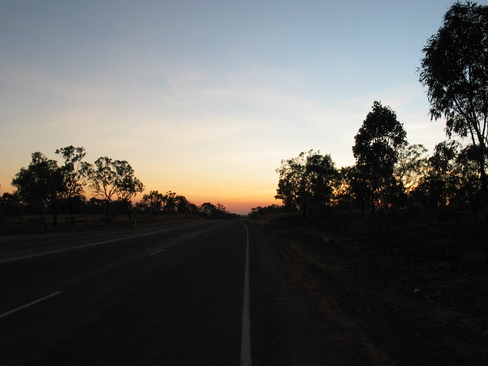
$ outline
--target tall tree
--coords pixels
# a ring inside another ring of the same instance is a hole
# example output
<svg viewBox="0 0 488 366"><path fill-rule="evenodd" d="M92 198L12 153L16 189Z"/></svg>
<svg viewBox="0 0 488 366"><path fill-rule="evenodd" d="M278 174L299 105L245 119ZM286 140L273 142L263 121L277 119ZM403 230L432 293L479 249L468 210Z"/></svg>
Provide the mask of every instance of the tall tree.
<svg viewBox="0 0 488 366"><path fill-rule="evenodd" d="M455 190L456 196L456 202L458 205L464 203L468 204L471 207L475 220L479 209L479 205L482 201L481 198L482 194L479 176L479 162L478 155L479 153L478 148L472 145L468 145L462 149L456 157L454 169L456 177L459 177L459 183L457 189Z"/></svg>
<svg viewBox="0 0 488 366"><path fill-rule="evenodd" d="M61 168L65 189L65 195L68 201L68 206L71 217L71 225L75 224L74 221L73 198L81 196L84 192L84 185L86 184L84 179L88 168L88 163L82 161L86 154L84 147L75 147L71 145L56 150L55 153L61 155L64 160L64 164Z"/></svg>
<svg viewBox="0 0 488 366"><path fill-rule="evenodd" d="M438 32L429 38L423 50L424 54L419 71L419 81L428 88L427 94L431 107L430 112L431 118L436 120L444 117L446 121L446 131L450 137L454 134L471 139L472 145L478 148L478 162L485 209L488 203L488 186L486 170L486 161L488 141L488 6L468 1L464 4L458 1L454 3L444 16L443 23ZM488 211L486 217L488 226Z"/></svg>
<svg viewBox="0 0 488 366"><path fill-rule="evenodd" d="M333 197L334 189L338 181L339 174L334 163L329 155L321 155L319 151L310 150L307 152L301 152L298 157L281 161L281 167L276 170L280 177L279 180L276 199L281 199L286 209L293 210L300 208L305 218L308 212L316 211L322 213Z"/></svg>
<svg viewBox="0 0 488 366"><path fill-rule="evenodd" d="M427 150L423 145L419 144L411 145L400 148L397 162L395 165L394 174L396 182L396 197L400 206L402 207L406 207L409 194L418 184L426 172L428 161L426 156Z"/></svg>
<svg viewBox="0 0 488 366"><path fill-rule="evenodd" d="M457 178L453 171L455 160L461 146L457 141L452 140L450 141L443 141L435 146L433 155L428 160L428 171L424 178L421 180L419 188L425 192L428 204L435 207L443 207L450 204L451 200L454 195L457 188L456 182Z"/></svg>
<svg viewBox="0 0 488 366"><path fill-rule="evenodd" d="M129 219L131 219L130 211L132 206L132 202L131 201L138 193L142 193L144 189L144 185L134 174L134 170L127 161L114 160L113 164L116 172L116 179L115 183L116 187L116 193L119 200L122 201L126 209Z"/></svg>
<svg viewBox="0 0 488 366"><path fill-rule="evenodd" d="M93 194L94 198L102 200L105 202L106 217L107 223L110 222L109 207L112 200L117 190L117 173L112 159L107 157L100 157L95 161L93 166L90 166L88 171L89 187Z"/></svg>
<svg viewBox="0 0 488 366"><path fill-rule="evenodd" d="M148 209L147 210L155 215L156 215L162 212L164 203L164 196L156 190L157 191L151 191L147 194L144 194L142 200L143 206Z"/></svg>
<svg viewBox="0 0 488 366"><path fill-rule="evenodd" d="M305 152L301 152L298 157L284 160L281 161L281 167L275 170L279 175L279 179L276 199L281 199L286 210L290 211L294 211L300 208L305 212L306 208L306 191L307 191L305 174L306 158Z"/></svg>
<svg viewBox="0 0 488 366"><path fill-rule="evenodd" d="M31 162L27 168L21 168L12 181L12 185L17 188L17 193L23 202L38 207L41 214L41 220L47 229L45 217L47 208L51 208L54 224L57 225L57 206L59 197L65 190L62 173L56 161L48 159L45 155L40 152L33 152Z"/></svg>
<svg viewBox="0 0 488 366"><path fill-rule="evenodd" d="M407 145L406 134L402 124L398 121L395 112L387 106L382 106L380 102L375 101L372 108L355 137L355 144L353 147L353 153L356 160L357 172L357 176L361 178L366 189L363 189L364 194L368 195L367 200L374 205L379 204L385 209L388 204L388 200L389 188L393 181L393 176L395 165L398 159L399 149Z"/></svg>
<svg viewBox="0 0 488 366"><path fill-rule="evenodd" d="M306 171L310 184L311 195L310 202L311 209L315 210L323 214L334 196L334 190L338 187L340 175L330 155L321 155L319 152L308 155L306 162Z"/></svg>
<svg viewBox="0 0 488 366"><path fill-rule="evenodd" d="M94 166L88 168L88 175L90 183L89 187L95 198L103 200L105 203L107 222L110 222L109 206L115 195L123 202L130 218L130 200L138 193L143 191L144 185L134 175L134 171L127 161L113 160L107 157L100 157L94 162Z"/></svg>

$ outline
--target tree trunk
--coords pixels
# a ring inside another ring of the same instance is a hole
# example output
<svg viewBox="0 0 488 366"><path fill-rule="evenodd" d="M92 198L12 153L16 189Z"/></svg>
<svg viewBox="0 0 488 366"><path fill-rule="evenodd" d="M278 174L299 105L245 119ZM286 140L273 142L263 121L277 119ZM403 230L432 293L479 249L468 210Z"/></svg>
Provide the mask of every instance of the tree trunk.
<svg viewBox="0 0 488 366"><path fill-rule="evenodd" d="M126 199L125 201L125 205L127 212L129 220L130 222L131 220L131 215L129 203Z"/></svg>
<svg viewBox="0 0 488 366"><path fill-rule="evenodd" d="M486 240L486 244L488 248L488 186L487 177L485 169L485 164L486 148L483 142L481 142L480 145L479 161L480 165L481 184L482 190L482 207L485 220Z"/></svg>
<svg viewBox="0 0 488 366"><path fill-rule="evenodd" d="M68 197L68 205L70 213L71 222L71 226L75 225L74 224L74 215L73 211L72 198L70 197Z"/></svg>
<svg viewBox="0 0 488 366"><path fill-rule="evenodd" d="M106 220L108 225L110 223L109 210L109 205L110 201L109 200L105 200L106 204Z"/></svg>

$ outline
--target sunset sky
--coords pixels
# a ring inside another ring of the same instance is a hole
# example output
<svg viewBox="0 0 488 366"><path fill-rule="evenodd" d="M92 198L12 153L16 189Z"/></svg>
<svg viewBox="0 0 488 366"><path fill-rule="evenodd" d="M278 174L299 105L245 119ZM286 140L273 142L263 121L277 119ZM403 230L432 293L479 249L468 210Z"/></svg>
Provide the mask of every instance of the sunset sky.
<svg viewBox="0 0 488 366"><path fill-rule="evenodd" d="M353 165L352 145L356 134L375 100L391 107L404 127L410 144L422 143L431 153L435 144L445 139L443 121L431 122L428 113L429 105L416 71L427 39L436 32L453 0L422 0L222 1L139 1L1 0L0 5L0 193L14 191L10 184L16 172L29 164L32 152L41 151L49 158L62 160L53 152L58 148L70 145L86 147L86 161L93 163L100 156L129 161L136 175L146 186L146 190L172 191L199 205L204 202L221 203L231 212L247 214L252 207L281 203L275 199L280 161L311 149L330 155L338 167Z"/></svg>

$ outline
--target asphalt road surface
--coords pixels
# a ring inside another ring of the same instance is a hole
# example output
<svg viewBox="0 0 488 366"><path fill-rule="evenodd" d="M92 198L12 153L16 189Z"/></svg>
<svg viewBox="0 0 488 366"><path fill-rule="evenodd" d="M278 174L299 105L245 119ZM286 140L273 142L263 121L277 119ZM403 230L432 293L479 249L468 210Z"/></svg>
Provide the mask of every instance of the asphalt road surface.
<svg viewBox="0 0 488 366"><path fill-rule="evenodd" d="M0 239L0 365L213 365L387 365L391 364L342 309L334 294L341 293L342 285L327 277L319 281L312 267L286 244L255 226L238 221L208 221L159 227L77 234L42 235Z"/></svg>
<svg viewBox="0 0 488 366"><path fill-rule="evenodd" d="M243 330L250 328L243 323L246 264L246 250L248 246L248 229L240 220L182 224L156 228L83 234L35 236L0 240L0 365L236 365L250 361L250 345Z"/></svg>

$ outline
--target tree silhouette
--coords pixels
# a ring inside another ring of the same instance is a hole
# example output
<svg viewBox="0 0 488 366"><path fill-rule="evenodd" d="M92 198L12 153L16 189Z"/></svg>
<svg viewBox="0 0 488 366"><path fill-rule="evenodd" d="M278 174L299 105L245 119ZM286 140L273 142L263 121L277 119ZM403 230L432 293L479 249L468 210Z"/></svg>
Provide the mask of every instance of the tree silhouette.
<svg viewBox="0 0 488 366"><path fill-rule="evenodd" d="M106 217L107 223L110 222L109 209L110 202L112 201L113 197L116 193L117 188L116 171L113 164L113 160L107 157L100 157L94 162L94 166L89 166L88 178L90 183L89 187L93 194L94 198L102 200L105 202Z"/></svg>
<svg viewBox="0 0 488 366"><path fill-rule="evenodd" d="M464 4L458 2L454 3L444 16L443 24L435 35L429 38L423 50L425 55L421 62L419 81L428 88L427 94L431 107L430 112L431 118L436 120L442 117L446 118L446 131L450 137L454 134L471 139L472 145L478 148L478 162L485 207L488 203L488 185L486 171L486 163L488 136L488 7L468 1ZM486 218L488 226L488 213Z"/></svg>
<svg viewBox="0 0 488 366"><path fill-rule="evenodd" d="M61 155L64 160L64 164L61 168L61 173L63 177L64 188L64 192L67 199L71 218L71 225L75 224L74 223L73 199L82 195L85 192L83 188L86 183L84 179L89 165L88 163L82 161L86 154L84 147L75 147L71 145L56 150L55 153Z"/></svg>
<svg viewBox="0 0 488 366"><path fill-rule="evenodd" d="M130 219L130 199L134 197L137 193L142 192L144 187L142 183L134 175L134 171L127 161L113 160L107 157L100 157L94 162L94 166L88 167L88 178L90 182L89 187L95 198L103 200L105 203L107 223L110 222L109 207L115 194L124 204Z"/></svg>
<svg viewBox="0 0 488 366"><path fill-rule="evenodd" d="M395 112L388 107L382 106L380 102L375 101L372 108L355 137L355 144L353 147L353 152L356 162L358 177L363 180L364 186L364 194L369 195L368 200L374 204L379 204L385 209L388 204L388 189L392 183L395 164L397 163L399 149L407 145L406 134L402 124L398 121Z"/></svg>
<svg viewBox="0 0 488 366"><path fill-rule="evenodd" d="M114 160L113 165L116 172L115 186L116 184L116 193L118 198L124 205L126 209L129 219L131 219L131 215L130 212L132 204L131 199L136 196L137 193L142 193L144 189L144 185L139 179L135 177L134 170L127 161Z"/></svg>
<svg viewBox="0 0 488 366"><path fill-rule="evenodd" d="M300 208L305 219L307 215L307 211L311 212L315 211L323 213L327 204L331 201L334 189L338 181L339 174L334 163L329 155L321 155L320 152L315 152L311 149L307 153L301 152L298 157L281 161L281 167L276 170L280 177L277 192L276 199L281 199L285 207L290 211Z"/></svg>
<svg viewBox="0 0 488 366"><path fill-rule="evenodd" d="M47 208L50 207L52 211L54 225L57 225L57 205L59 197L65 190L62 172L56 161L47 159L45 155L40 152L33 152L31 162L27 168L21 168L12 181L12 185L17 188L17 193L23 202L37 206L41 214L41 220L47 230L47 223L45 217Z"/></svg>

